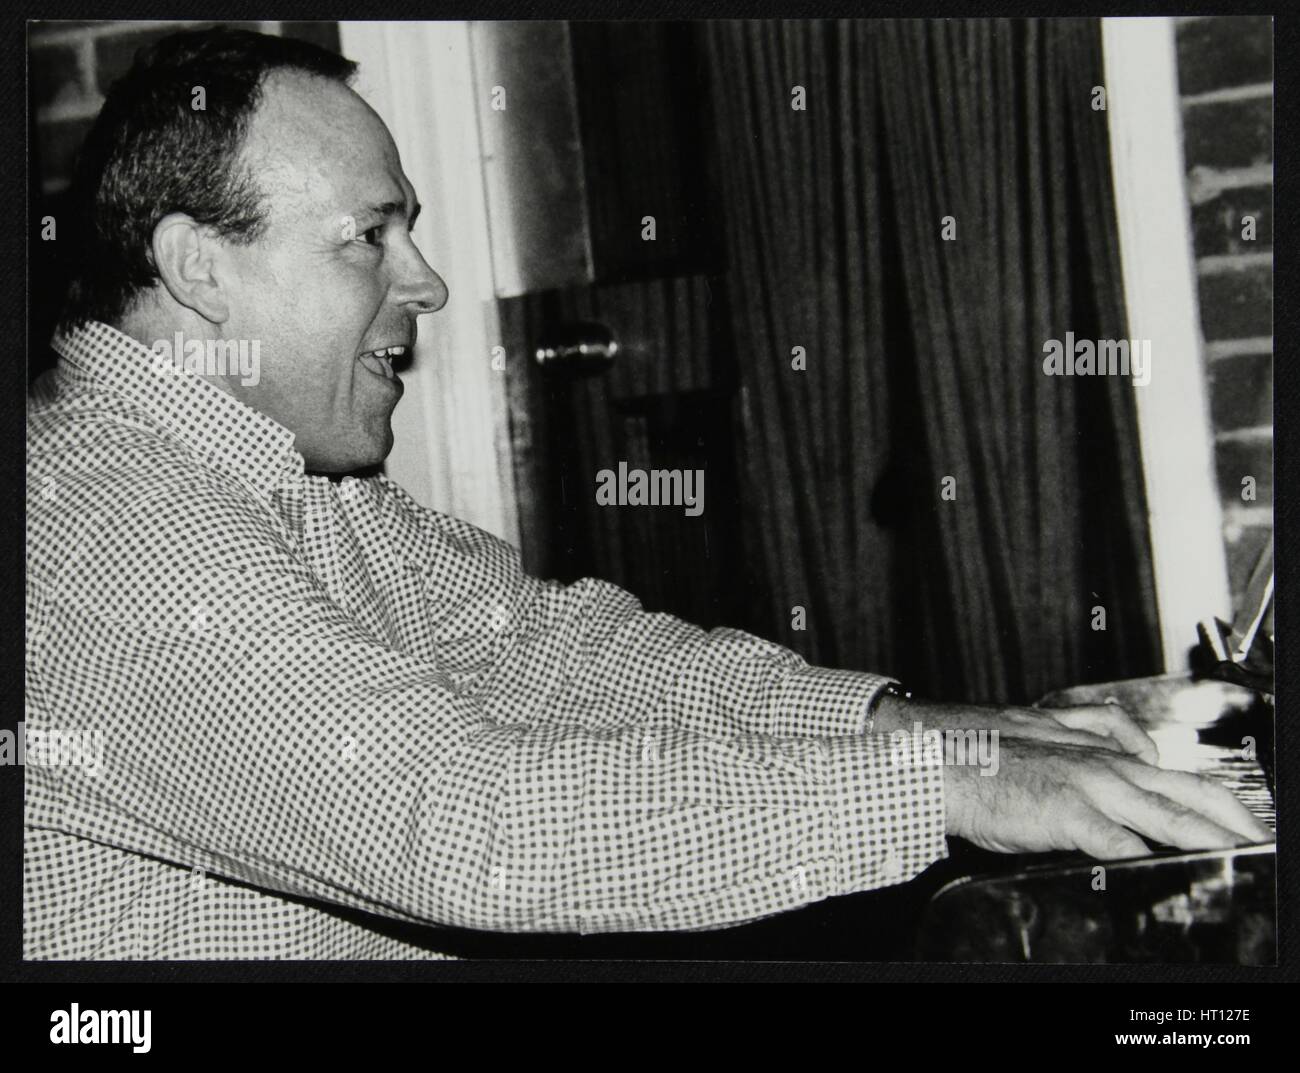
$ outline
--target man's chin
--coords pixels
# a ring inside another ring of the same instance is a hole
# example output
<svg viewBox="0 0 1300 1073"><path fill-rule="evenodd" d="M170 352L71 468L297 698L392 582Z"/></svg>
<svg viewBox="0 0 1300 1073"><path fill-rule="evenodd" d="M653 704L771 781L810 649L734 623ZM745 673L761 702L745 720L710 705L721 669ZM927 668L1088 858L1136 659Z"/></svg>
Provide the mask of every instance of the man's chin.
<svg viewBox="0 0 1300 1073"><path fill-rule="evenodd" d="M394 437L390 425L385 421L383 429L365 438L364 442L345 444L337 442L327 445L326 449L309 457L304 453L305 467L308 473L332 476L370 476L381 467L394 446Z"/></svg>

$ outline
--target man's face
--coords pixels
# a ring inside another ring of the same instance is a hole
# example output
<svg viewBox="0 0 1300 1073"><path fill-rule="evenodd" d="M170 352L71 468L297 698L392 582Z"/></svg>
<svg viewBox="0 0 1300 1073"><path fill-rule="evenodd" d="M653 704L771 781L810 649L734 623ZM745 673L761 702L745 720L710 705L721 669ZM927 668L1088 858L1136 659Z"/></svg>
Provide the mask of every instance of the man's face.
<svg viewBox="0 0 1300 1073"><path fill-rule="evenodd" d="M353 91L337 82L295 72L279 72L268 78L248 132L243 157L266 198L268 227L258 241L246 246L228 245L225 250L229 317L219 330L228 339L260 341L260 378L254 386L232 378L226 384L237 397L292 431L309 471L344 473L381 462L392 448L391 414L404 389L373 351L396 346L413 350L417 316L443 307L448 290L414 246L409 231L419 207L384 122Z"/></svg>

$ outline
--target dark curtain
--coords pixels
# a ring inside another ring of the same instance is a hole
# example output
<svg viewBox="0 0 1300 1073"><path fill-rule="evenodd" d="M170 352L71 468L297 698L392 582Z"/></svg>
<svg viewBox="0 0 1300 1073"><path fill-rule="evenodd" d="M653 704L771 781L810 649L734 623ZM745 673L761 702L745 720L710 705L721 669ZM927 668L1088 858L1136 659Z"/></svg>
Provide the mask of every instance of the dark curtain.
<svg viewBox="0 0 1300 1073"><path fill-rule="evenodd" d="M753 591L765 593L764 627L816 662L897 673L931 696L1022 703L1066 684L1152 673L1158 646L1132 385L1121 377L1056 377L1042 373L1045 339L1122 337L1126 334L1104 112L1092 109L1093 88L1104 83L1096 20L958 20L881 22L715 22L702 29L709 61L717 191L726 231L726 288L738 370ZM795 347L805 348L806 371L791 368ZM803 87L805 109L792 108L794 87ZM945 216L955 225L955 241L943 240ZM796 629L795 607L804 608L805 630ZM957 498L940 498L947 477Z"/></svg>

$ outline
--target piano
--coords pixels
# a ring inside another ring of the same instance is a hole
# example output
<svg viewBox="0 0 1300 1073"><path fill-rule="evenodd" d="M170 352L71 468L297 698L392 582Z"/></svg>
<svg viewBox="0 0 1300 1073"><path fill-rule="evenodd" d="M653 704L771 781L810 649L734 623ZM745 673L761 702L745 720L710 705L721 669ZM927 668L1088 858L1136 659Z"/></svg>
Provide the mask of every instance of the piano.
<svg viewBox="0 0 1300 1073"><path fill-rule="evenodd" d="M1272 844L1234 849L1188 853L1153 845L1151 857L1105 863L1074 854L1037 855L951 881L933 896L922 915L915 954L917 960L1016 963L1206 963L1260 965L1276 964L1276 850ZM1276 830L1272 696L1242 684L1211 678L1166 676L1064 689L1042 699L1040 707L1117 702L1144 725L1159 746L1161 767L1192 771L1224 784L1269 828Z"/></svg>

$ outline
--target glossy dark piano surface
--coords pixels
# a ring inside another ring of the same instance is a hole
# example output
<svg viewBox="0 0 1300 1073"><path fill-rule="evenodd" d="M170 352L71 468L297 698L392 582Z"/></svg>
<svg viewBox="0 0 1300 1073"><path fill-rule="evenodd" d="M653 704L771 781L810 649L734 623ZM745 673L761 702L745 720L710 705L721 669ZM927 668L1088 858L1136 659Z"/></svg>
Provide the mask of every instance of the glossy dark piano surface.
<svg viewBox="0 0 1300 1073"><path fill-rule="evenodd" d="M1099 862L1071 854L1045 862L1020 857L1014 866L950 882L934 897L921 919L916 956L927 961L1071 963L1188 963L1271 964L1276 962L1276 852L1272 845L1186 854L1156 847L1150 858L1119 862ZM1263 695L1229 683L1170 677L1070 689L1044 699L1044 707L1114 699L1143 722L1160 747L1160 766L1196 772L1225 785L1259 818L1275 830L1272 705Z"/></svg>
<svg viewBox="0 0 1300 1073"><path fill-rule="evenodd" d="M1096 861L1038 867L1005 876L957 881L939 893L923 917L917 954L921 961L1052 963L1205 963L1263 965L1276 963L1276 854L1271 845L1238 850L1215 851L1106 863L1100 879Z"/></svg>

